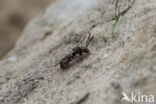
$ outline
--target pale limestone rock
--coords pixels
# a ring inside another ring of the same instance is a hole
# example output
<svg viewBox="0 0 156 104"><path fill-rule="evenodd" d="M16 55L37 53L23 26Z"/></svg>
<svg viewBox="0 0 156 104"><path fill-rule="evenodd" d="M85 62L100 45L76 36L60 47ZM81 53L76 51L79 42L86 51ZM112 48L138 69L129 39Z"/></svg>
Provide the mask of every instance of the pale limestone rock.
<svg viewBox="0 0 156 104"><path fill-rule="evenodd" d="M62 0L51 6L42 14L31 21L25 29L22 36L17 43L15 48L0 62L0 100L1 104L13 104L11 103L20 104L69 104L81 98L88 93L90 94L84 103L87 104L116 104L120 102L122 91L128 94L138 91L143 94L151 94L156 95L156 73L156 24L156 0L137 0L128 11L125 11L133 1L129 0L121 0L119 3L122 12L126 12L121 16L117 26L116 31L117 39L112 39L111 35L113 20L111 20L114 16L114 4L113 0ZM88 35L88 29L95 37L89 47L90 55L81 62L74 63L69 69L63 71L58 67L51 67L56 63L75 46L84 44L85 39ZM116 87L111 85L112 82L120 84L120 90L116 89ZM8 61L8 58L13 56L17 59L13 61Z"/></svg>

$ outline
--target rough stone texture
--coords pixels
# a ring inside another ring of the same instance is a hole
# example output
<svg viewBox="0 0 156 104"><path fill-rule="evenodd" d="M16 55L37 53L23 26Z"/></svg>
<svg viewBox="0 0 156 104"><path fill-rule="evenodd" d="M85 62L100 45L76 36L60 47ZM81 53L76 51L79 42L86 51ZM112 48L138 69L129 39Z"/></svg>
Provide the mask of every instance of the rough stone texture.
<svg viewBox="0 0 156 104"><path fill-rule="evenodd" d="M156 0L137 0L125 14L121 16L116 29L117 39L112 39L111 35L113 20L112 20L114 13L114 0L63 0L49 7L45 12L45 13L32 20L25 29L15 48L0 62L0 104L14 104L12 103L20 104L73 104L84 98L84 104L121 104L122 90L129 95L133 92L135 93L140 92L141 94L154 95L156 96L156 54ZM86 37L88 29L95 37L89 47L91 54L81 62L74 63L71 67L66 70L62 70L58 67L51 67L55 64L76 45L83 45ZM119 3L122 12L134 1L128 0L122 0Z"/></svg>
<svg viewBox="0 0 156 104"><path fill-rule="evenodd" d="M0 59L1 59L13 48L15 43L20 35L26 24L31 19L37 14L41 12L51 3L55 1L56 0L0 0Z"/></svg>

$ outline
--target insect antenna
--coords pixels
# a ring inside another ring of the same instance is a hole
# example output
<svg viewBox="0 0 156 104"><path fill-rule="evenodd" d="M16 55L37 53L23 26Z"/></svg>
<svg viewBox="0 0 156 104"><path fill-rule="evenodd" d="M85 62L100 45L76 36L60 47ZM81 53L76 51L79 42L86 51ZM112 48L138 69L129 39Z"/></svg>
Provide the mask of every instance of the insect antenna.
<svg viewBox="0 0 156 104"><path fill-rule="evenodd" d="M61 63L59 62L54 65L52 66L55 67L59 64Z"/></svg>
<svg viewBox="0 0 156 104"><path fill-rule="evenodd" d="M55 67L61 63L61 60L54 65L52 66Z"/></svg>
<svg viewBox="0 0 156 104"><path fill-rule="evenodd" d="M93 40L94 36L93 35L90 39L91 34L88 30L88 35L89 33L86 43L86 48L87 48L92 40Z"/></svg>

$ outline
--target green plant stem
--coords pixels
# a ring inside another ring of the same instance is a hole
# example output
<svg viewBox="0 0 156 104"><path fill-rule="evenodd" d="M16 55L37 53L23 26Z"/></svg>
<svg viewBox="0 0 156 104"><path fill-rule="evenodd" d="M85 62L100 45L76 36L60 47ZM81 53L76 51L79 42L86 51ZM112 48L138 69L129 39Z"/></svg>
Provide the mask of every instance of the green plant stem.
<svg viewBox="0 0 156 104"><path fill-rule="evenodd" d="M112 31L112 37L114 40L115 36L115 29L119 20L120 16L120 9L118 8L118 4L119 0L116 0L115 7L115 23L113 24Z"/></svg>

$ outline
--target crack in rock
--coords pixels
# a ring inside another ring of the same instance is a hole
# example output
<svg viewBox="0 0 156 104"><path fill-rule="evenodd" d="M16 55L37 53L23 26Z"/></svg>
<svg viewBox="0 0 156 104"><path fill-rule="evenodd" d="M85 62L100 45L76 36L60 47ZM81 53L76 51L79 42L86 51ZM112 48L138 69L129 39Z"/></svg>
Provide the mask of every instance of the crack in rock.
<svg viewBox="0 0 156 104"><path fill-rule="evenodd" d="M42 78L41 76L35 77L30 76L22 80L18 81L13 85L15 86L11 88L6 92L2 95L0 95L0 104L8 104L12 103L11 104L19 102L20 100L33 90L38 86L39 82L39 80L43 80L43 76Z"/></svg>

